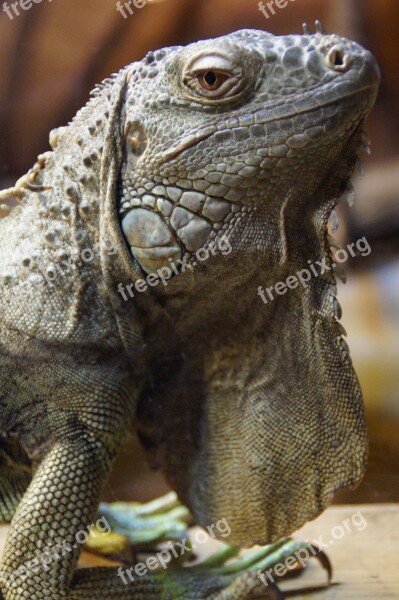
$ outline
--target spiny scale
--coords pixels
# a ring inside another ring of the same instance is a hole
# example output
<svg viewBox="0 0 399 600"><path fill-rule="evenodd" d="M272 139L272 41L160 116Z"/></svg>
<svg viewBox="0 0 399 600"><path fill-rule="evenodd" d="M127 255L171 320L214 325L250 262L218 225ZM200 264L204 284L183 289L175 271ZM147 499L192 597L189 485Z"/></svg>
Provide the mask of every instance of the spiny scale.
<svg viewBox="0 0 399 600"><path fill-rule="evenodd" d="M364 165L361 159L359 158L356 163L356 172L359 177L363 177L365 173L365 170Z"/></svg>
<svg viewBox="0 0 399 600"><path fill-rule="evenodd" d="M323 35L327 35L327 32L319 19L315 21L316 29L316 33ZM307 23L303 23L303 28L305 36L306 35L313 35L313 33L311 29Z"/></svg>
<svg viewBox="0 0 399 600"><path fill-rule="evenodd" d="M327 32L322 24L320 20L316 20L315 22L316 28L317 33L324 35L328 34L327 33Z"/></svg>
<svg viewBox="0 0 399 600"><path fill-rule="evenodd" d="M347 187L344 193L344 198L345 198L347 202L349 207L353 207L355 200L356 195L355 190L352 183L349 181L347 185Z"/></svg>
<svg viewBox="0 0 399 600"><path fill-rule="evenodd" d="M334 232L338 229L339 225L339 219L337 213L335 209L333 209L330 216L330 224L332 232Z"/></svg>
<svg viewBox="0 0 399 600"><path fill-rule="evenodd" d="M370 155L371 153L371 139L369 133L365 130L363 130L361 136L362 145L362 149L366 154Z"/></svg>
<svg viewBox="0 0 399 600"><path fill-rule="evenodd" d="M343 247L339 242L337 239L330 235L328 235L327 238L329 243L331 247L335 248L337 250L342 250L343 248Z"/></svg>
<svg viewBox="0 0 399 600"><path fill-rule="evenodd" d="M335 273L338 279L344 284L347 282L347 278L346 274L343 269L343 268L337 265L335 269Z"/></svg>

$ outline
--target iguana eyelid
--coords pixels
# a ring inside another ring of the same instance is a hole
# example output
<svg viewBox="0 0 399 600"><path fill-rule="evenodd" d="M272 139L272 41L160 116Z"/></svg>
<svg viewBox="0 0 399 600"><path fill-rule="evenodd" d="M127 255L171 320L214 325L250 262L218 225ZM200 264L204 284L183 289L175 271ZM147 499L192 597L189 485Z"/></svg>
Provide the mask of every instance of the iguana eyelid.
<svg viewBox="0 0 399 600"><path fill-rule="evenodd" d="M195 58L190 61L186 67L185 71L189 72L206 71L213 70L225 72L229 73L233 73L237 70L237 66L225 57L219 54L207 54Z"/></svg>

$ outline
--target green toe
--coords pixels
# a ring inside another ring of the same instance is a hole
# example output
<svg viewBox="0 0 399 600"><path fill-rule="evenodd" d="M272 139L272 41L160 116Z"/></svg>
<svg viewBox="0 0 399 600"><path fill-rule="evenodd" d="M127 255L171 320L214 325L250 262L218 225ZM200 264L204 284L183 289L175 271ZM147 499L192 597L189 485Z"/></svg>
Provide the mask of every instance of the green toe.
<svg viewBox="0 0 399 600"><path fill-rule="evenodd" d="M191 522L192 518L187 508L179 503L175 494L171 493L165 496L145 504L133 502L101 503L99 507L99 516L105 518L113 531L125 536L137 550L151 550L156 546L167 541L178 541L186 537L187 529Z"/></svg>

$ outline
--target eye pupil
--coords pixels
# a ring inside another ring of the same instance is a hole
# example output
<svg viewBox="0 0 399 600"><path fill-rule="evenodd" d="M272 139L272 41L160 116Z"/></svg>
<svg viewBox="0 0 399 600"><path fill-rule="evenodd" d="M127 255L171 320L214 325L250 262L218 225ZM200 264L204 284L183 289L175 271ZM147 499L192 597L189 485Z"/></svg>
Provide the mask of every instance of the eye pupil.
<svg viewBox="0 0 399 600"><path fill-rule="evenodd" d="M206 92L207 97L212 98L220 97L228 93L234 83L234 78L231 72L219 70L216 68L212 69L202 69L195 72L193 79L193 85L201 88L201 91ZM190 85L189 79L186 84ZM229 81L231 84L229 87Z"/></svg>
<svg viewBox="0 0 399 600"><path fill-rule="evenodd" d="M204 77L204 80L207 85L211 87L215 86L218 80L217 76L214 72L210 71L206 73Z"/></svg>

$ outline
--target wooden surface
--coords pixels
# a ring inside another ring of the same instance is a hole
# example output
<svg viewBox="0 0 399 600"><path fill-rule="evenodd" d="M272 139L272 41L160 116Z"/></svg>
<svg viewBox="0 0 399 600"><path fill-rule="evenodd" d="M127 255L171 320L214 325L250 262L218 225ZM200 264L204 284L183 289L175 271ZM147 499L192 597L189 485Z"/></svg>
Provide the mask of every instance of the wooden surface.
<svg viewBox="0 0 399 600"><path fill-rule="evenodd" d="M316 542L321 539L330 546L325 550L330 558L334 568L333 585L325 590L326 575L315 561L298 578L280 582L280 587L287 593L287 598L294 597L300 600L380 600L399 599L399 504L382 504L378 505L346 506L332 507L315 521L306 525L295 537ZM95 563L100 565L106 562L85 554L82 560L82 566L91 566ZM3 547L7 528L3 526L0 530L0 552ZM318 587L316 591L300 591L305 589ZM341 538L342 531L346 532Z"/></svg>
<svg viewBox="0 0 399 600"><path fill-rule="evenodd" d="M321 534L324 543L332 542L326 551L333 565L333 585L329 589L307 594L294 594L300 600L378 600L399 599L399 504L378 504L374 505L332 507L315 521L306 525L295 537L317 541ZM325 577L315 562L299 580L280 584L283 590L294 589L323 582ZM333 536L339 532L333 528L343 524L346 519L351 519L360 510L368 525L361 531L351 524L352 532L344 535L339 541Z"/></svg>

